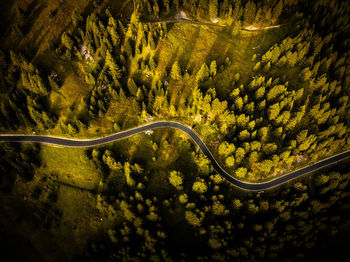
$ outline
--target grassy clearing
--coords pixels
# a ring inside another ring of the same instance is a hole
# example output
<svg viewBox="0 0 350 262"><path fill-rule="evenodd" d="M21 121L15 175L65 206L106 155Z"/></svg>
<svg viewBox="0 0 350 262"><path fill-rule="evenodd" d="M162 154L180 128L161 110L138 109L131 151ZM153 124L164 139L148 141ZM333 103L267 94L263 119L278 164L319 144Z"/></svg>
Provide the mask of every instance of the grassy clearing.
<svg viewBox="0 0 350 262"><path fill-rule="evenodd" d="M90 87L77 75L73 72L70 72L68 76L66 77L64 82L62 86L59 90L51 92L50 97L51 105L52 109L56 112L62 117L70 118L69 113L67 110L76 108L81 98L85 97L90 91Z"/></svg>
<svg viewBox="0 0 350 262"><path fill-rule="evenodd" d="M91 190L96 188L100 180L100 175L97 170L92 167L89 163L83 163L80 157L83 153L85 149L75 148L67 148L48 146L42 146L41 152L41 156L43 164L47 171L57 175L57 180L66 183L83 188Z"/></svg>

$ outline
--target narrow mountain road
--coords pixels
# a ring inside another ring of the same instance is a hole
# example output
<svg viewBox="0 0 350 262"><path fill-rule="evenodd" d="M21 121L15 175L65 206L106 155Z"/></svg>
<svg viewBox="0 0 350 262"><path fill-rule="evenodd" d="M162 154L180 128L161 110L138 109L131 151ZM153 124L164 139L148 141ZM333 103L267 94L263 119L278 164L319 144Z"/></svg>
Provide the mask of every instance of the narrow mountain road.
<svg viewBox="0 0 350 262"><path fill-rule="evenodd" d="M271 29L276 28L278 28L282 26L281 24L277 25L263 27L259 27L249 26L243 27L240 29L247 31L258 31Z"/></svg>
<svg viewBox="0 0 350 262"><path fill-rule="evenodd" d="M144 22L142 23L148 24L148 23L156 25L159 23L163 23L167 24L172 23L183 23L194 24L210 26L221 27L226 27L226 25L222 25L213 23L208 23L192 20L181 18L175 18L177 19L169 20L163 20L152 22Z"/></svg>
<svg viewBox="0 0 350 262"><path fill-rule="evenodd" d="M214 22L211 23L203 22L198 21L189 19L184 11L179 11L174 17L174 19L165 20L153 21L146 22L144 21L141 23L147 24L151 24L156 25L160 23L166 23L164 24L173 23L185 23L203 25L210 26L223 27L227 27L227 25L225 24L217 24ZM276 28L278 28L282 25L280 24L276 25L269 26L263 27L247 26L243 26L242 25L241 30L250 31L258 31L271 29Z"/></svg>
<svg viewBox="0 0 350 262"><path fill-rule="evenodd" d="M117 133L109 136L93 139L73 139L49 136L33 135L0 135L0 142L31 142L56 145L70 147L89 147L101 145L129 137L136 134L142 133L148 130L163 128L175 128L180 130L187 134L197 145L200 149L208 158L211 161L215 171L233 185L241 189L249 191L260 191L273 188L320 169L350 158L350 150L328 158L292 172L266 182L258 183L250 183L239 180L226 172L218 163L208 148L195 131L191 128L180 123L171 121L158 121Z"/></svg>
<svg viewBox="0 0 350 262"><path fill-rule="evenodd" d="M162 20L149 22L143 22L141 23L147 24L151 24L156 25L160 23L166 23L164 24L175 23L184 23L201 25L219 27L227 27L227 25L225 24L218 24L214 23L202 22L185 18L181 18L175 17L175 19L166 20ZM267 30L275 28L278 28L282 26L283 25L280 24L276 25L263 27L245 26L241 26L241 30L248 31L258 31Z"/></svg>

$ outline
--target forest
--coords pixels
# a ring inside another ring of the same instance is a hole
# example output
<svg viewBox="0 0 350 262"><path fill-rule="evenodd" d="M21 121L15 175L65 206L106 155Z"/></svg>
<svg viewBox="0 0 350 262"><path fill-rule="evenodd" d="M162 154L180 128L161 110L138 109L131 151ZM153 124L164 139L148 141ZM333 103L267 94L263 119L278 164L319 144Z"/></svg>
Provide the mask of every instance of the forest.
<svg viewBox="0 0 350 262"><path fill-rule="evenodd" d="M238 179L249 182L267 181L350 149L350 3L338 0L139 0L113 1L17 0L10 3L1 0L0 51L0 134L39 134L81 139L101 137L159 120L176 121L193 128L203 140L225 170ZM1 246L7 246L13 262L24 258L9 251L16 248L33 251L32 261L265 261L333 260L347 251L339 249L349 243L349 160L264 192L250 193L236 189L215 172L210 161L184 133L170 129L158 129L149 134L142 134L101 146L75 149L36 144L0 143L0 180L0 234L14 241L0 240Z"/></svg>

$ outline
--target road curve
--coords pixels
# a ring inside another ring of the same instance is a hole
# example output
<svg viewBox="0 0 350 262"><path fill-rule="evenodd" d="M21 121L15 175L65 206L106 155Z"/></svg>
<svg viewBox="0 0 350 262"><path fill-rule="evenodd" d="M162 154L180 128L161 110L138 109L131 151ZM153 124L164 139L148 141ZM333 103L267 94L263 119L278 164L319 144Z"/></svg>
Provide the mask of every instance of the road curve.
<svg viewBox="0 0 350 262"><path fill-rule="evenodd" d="M178 19L166 20L157 21L149 22L142 22L145 24L151 24L158 25L160 23L166 24L173 23L183 23L194 24L210 26L221 27L226 27L227 25L216 24L214 23L209 23L192 20L181 18L176 18Z"/></svg>
<svg viewBox="0 0 350 262"><path fill-rule="evenodd" d="M350 150L328 158L315 163L266 182L258 183L252 183L241 181L229 174L221 167L207 147L196 132L191 128L180 123L171 121L158 121L127 130L119 132L109 136L93 139L73 139L49 136L33 135L0 135L0 142L32 142L70 147L91 147L105 144L153 129L162 128L176 128L186 133L197 144L200 149L210 160L216 172L233 185L241 189L249 191L261 191L273 188L288 182L292 180L312 172L339 162L340 161L350 158Z"/></svg>

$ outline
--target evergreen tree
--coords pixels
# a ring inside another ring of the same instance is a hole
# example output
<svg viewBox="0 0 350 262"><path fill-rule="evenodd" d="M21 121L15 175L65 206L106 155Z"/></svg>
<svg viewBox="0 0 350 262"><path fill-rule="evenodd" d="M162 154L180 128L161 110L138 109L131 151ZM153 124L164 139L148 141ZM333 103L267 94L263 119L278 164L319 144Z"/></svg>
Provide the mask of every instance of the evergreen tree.
<svg viewBox="0 0 350 262"><path fill-rule="evenodd" d="M202 180L194 182L193 187L192 185L192 189L193 191L201 194L206 192L207 190L207 186L205 182L203 181L205 180Z"/></svg>
<svg viewBox="0 0 350 262"><path fill-rule="evenodd" d="M226 141L222 142L219 146L219 154L225 156L227 156L231 154L235 151L235 147L234 144L230 144Z"/></svg>
<svg viewBox="0 0 350 262"><path fill-rule="evenodd" d="M129 78L127 84L128 89L131 95L136 96L138 91L138 88L133 79L134 78Z"/></svg>
<svg viewBox="0 0 350 262"><path fill-rule="evenodd" d="M181 190L182 188L183 179L183 175L180 172L176 171L171 171L169 175L169 180L170 184L172 184L176 189Z"/></svg>
<svg viewBox="0 0 350 262"><path fill-rule="evenodd" d="M283 6L283 2L284 1L280 0L279 1L275 7L273 8L272 13L272 21L275 22L277 21L280 16L282 12Z"/></svg>
<svg viewBox="0 0 350 262"><path fill-rule="evenodd" d="M256 64L253 69L255 71L261 70L260 69L261 67L261 63L260 62L256 63Z"/></svg>
<svg viewBox="0 0 350 262"><path fill-rule="evenodd" d="M200 227L201 223L203 219L203 218L197 216L194 212L190 211L185 211L185 218L187 222L191 225L195 227Z"/></svg>
<svg viewBox="0 0 350 262"><path fill-rule="evenodd" d="M256 11L256 6L254 2L250 0L246 3L246 4L244 8L244 20L245 24L250 25L254 22Z"/></svg>
<svg viewBox="0 0 350 262"><path fill-rule="evenodd" d="M199 82L207 80L209 76L209 69L207 65L205 64L207 63L203 63L203 64L198 72L196 76L196 81Z"/></svg>
<svg viewBox="0 0 350 262"><path fill-rule="evenodd" d="M211 20L212 18L212 20L218 17L218 0L209 0L209 16Z"/></svg>
<svg viewBox="0 0 350 262"><path fill-rule="evenodd" d="M240 179L244 178L246 176L247 172L247 168L243 167L241 167L237 169L235 173L236 177Z"/></svg>
<svg viewBox="0 0 350 262"><path fill-rule="evenodd" d="M69 50L72 50L73 48L74 43L73 42L69 36L65 31L62 35L61 40L62 40L62 44Z"/></svg>
<svg viewBox="0 0 350 262"><path fill-rule="evenodd" d="M121 71L116 63L114 59L108 50L107 51L106 55L106 59L105 63L109 70L110 74L114 80L115 81L116 81L121 78Z"/></svg>
<svg viewBox="0 0 350 262"><path fill-rule="evenodd" d="M285 86L281 85L277 85L275 86L268 91L266 97L268 102L269 101L270 101L277 98L279 96L283 94L287 91L287 88Z"/></svg>
<svg viewBox="0 0 350 262"><path fill-rule="evenodd" d="M258 99L260 99L264 96L265 92L265 87L264 86L260 87L260 88L256 90L255 94L255 98Z"/></svg>
<svg viewBox="0 0 350 262"><path fill-rule="evenodd" d="M178 61L175 61L173 65L172 66L171 73L171 77L172 79L177 81L180 80L181 80L181 70L179 66Z"/></svg>
<svg viewBox="0 0 350 262"><path fill-rule="evenodd" d="M229 156L229 157L225 159L225 164L229 167L233 167L235 163L234 157L233 156Z"/></svg>
<svg viewBox="0 0 350 262"><path fill-rule="evenodd" d="M271 105L268 110L269 120L271 120L276 119L280 112L280 108L279 103L274 103L276 104Z"/></svg>
<svg viewBox="0 0 350 262"><path fill-rule="evenodd" d="M215 76L217 72L217 65L215 60L213 60L210 65L210 74L211 76Z"/></svg>

